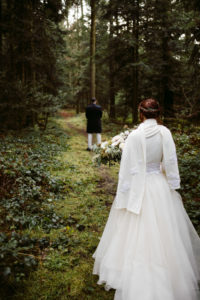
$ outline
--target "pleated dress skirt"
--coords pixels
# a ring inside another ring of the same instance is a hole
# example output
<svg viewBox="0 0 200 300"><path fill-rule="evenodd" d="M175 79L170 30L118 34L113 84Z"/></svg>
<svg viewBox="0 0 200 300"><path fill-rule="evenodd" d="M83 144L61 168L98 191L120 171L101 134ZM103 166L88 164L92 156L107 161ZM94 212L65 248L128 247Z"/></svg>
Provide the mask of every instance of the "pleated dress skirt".
<svg viewBox="0 0 200 300"><path fill-rule="evenodd" d="M164 174L161 173L157 174L147 174L144 199L143 200L141 213L137 215L124 209L116 209L113 202L106 226L98 246L93 256L95 260L93 274L99 275L99 279L98 284L105 284L106 289L112 288L116 290L114 300L199 300L199 290L198 285L200 260L200 240L184 208L181 197L178 192L170 189Z"/></svg>

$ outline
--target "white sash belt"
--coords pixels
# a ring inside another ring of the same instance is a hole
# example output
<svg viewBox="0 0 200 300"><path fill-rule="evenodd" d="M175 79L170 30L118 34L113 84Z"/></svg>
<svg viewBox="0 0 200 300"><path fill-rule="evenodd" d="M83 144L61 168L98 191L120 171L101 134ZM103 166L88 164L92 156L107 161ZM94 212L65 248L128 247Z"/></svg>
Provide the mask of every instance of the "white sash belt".
<svg viewBox="0 0 200 300"><path fill-rule="evenodd" d="M146 166L146 173L151 174L157 174L161 173L160 167L160 163L148 163Z"/></svg>

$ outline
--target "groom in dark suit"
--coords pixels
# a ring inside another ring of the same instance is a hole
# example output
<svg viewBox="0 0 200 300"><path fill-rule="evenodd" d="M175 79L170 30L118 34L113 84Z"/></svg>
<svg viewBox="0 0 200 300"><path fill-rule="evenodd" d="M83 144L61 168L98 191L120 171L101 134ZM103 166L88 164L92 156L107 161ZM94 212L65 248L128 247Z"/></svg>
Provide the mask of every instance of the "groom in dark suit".
<svg viewBox="0 0 200 300"><path fill-rule="evenodd" d="M92 148L92 142L93 134L96 133L97 141L97 145L101 144L101 136L102 128L101 123L102 113L102 109L100 105L97 105L97 101L96 98L92 98L91 100L91 104L89 104L86 108L87 127L88 139L88 147L87 149L89 152Z"/></svg>

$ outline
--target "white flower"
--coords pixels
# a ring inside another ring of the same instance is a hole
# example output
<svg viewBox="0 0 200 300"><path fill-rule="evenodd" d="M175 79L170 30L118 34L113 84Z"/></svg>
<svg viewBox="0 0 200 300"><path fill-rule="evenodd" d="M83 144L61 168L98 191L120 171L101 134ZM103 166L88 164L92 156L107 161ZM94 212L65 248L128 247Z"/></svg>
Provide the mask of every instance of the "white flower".
<svg viewBox="0 0 200 300"><path fill-rule="evenodd" d="M123 133L128 136L130 132L127 130Z"/></svg>
<svg viewBox="0 0 200 300"><path fill-rule="evenodd" d="M121 138L120 135L117 135L112 138L112 142L116 142L117 141Z"/></svg>
<svg viewBox="0 0 200 300"><path fill-rule="evenodd" d="M113 151L112 150L111 148L107 148L105 152L105 153L109 154Z"/></svg>
<svg viewBox="0 0 200 300"><path fill-rule="evenodd" d="M120 143L119 147L122 151L123 150L125 143L121 142L123 143Z"/></svg>
<svg viewBox="0 0 200 300"><path fill-rule="evenodd" d="M108 141L104 141L106 142L101 143L101 148L104 149L105 149L108 144Z"/></svg>
<svg viewBox="0 0 200 300"><path fill-rule="evenodd" d="M119 144L124 142L124 139L121 137L119 137L119 139L113 142L112 145L114 147L118 146Z"/></svg>
<svg viewBox="0 0 200 300"><path fill-rule="evenodd" d="M92 147L92 151L96 152L95 151L99 148L98 147L95 143Z"/></svg>
<svg viewBox="0 0 200 300"><path fill-rule="evenodd" d="M119 143L117 140L116 142L112 143L111 146L112 148L116 147Z"/></svg>

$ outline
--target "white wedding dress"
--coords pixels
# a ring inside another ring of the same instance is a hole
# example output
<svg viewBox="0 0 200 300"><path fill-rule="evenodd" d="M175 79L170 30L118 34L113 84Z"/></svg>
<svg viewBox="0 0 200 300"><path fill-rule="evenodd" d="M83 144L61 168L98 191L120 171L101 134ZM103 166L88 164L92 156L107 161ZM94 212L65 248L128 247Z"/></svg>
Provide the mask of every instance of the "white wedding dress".
<svg viewBox="0 0 200 300"><path fill-rule="evenodd" d="M199 268L200 240L183 206L181 196L173 188L173 173L171 180L161 172L160 165L163 155L162 138L159 132L154 135L146 139L146 170L145 191L140 214L136 214L124 209L116 209L113 203L108 220L99 244L93 256L95 260L93 273L99 275L99 284L105 283L107 289L111 288L116 289L114 300L199 300L199 294L198 284L199 276ZM146 123L148 126L149 119Z"/></svg>

